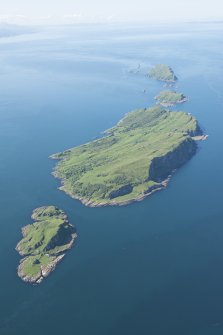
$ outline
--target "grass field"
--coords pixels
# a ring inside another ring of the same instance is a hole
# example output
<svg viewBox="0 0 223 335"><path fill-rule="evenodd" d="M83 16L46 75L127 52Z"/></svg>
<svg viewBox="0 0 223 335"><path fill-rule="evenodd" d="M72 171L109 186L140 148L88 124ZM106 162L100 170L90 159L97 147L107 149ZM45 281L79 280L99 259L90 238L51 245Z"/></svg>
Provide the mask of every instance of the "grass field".
<svg viewBox="0 0 223 335"><path fill-rule="evenodd" d="M21 275L30 279L41 276L41 269L51 263L59 254L64 252L69 248L71 239L74 232L74 228L67 220L66 214L61 210L53 206L49 206L47 207L40 207L33 211L32 218L36 221L33 223L22 228L23 238L17 245L16 249L20 254L25 257L20 265L19 270Z"/></svg>
<svg viewBox="0 0 223 335"><path fill-rule="evenodd" d="M172 68L165 64L158 64L152 68L149 72L149 77L153 78L160 81L169 82L174 82L178 79L177 78L172 69Z"/></svg>
<svg viewBox="0 0 223 335"><path fill-rule="evenodd" d="M150 175L154 159L158 157L164 157L169 153L173 152L184 143L184 151L192 152L191 148L197 146L191 138L199 132L199 127L195 118L186 113L168 111L159 106L137 110L128 114L114 127L108 130L105 137L55 155L50 157L61 160L56 167L54 172L55 176L63 180L63 184L62 189L71 195L91 202L103 204L108 204L114 201L119 202L131 200L141 196L147 192L149 188L160 185L158 176L155 181ZM174 162L172 158L171 165L167 163L168 169L167 174L180 165L178 161ZM161 180L163 176L163 167ZM184 152L184 156L188 154Z"/></svg>
<svg viewBox="0 0 223 335"><path fill-rule="evenodd" d="M168 91L163 91L158 94L155 98L159 103L164 104L169 104L171 105L183 102L185 102L187 98L186 97L183 93L178 92L174 91L172 91L166 90Z"/></svg>

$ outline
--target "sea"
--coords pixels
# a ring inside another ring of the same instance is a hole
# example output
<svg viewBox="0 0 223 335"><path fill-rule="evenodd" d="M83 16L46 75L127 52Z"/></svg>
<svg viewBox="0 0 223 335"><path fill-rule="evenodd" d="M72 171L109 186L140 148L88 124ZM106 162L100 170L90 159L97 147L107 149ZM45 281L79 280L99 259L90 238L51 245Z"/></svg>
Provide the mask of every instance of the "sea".
<svg viewBox="0 0 223 335"><path fill-rule="evenodd" d="M126 24L99 24L37 27L33 33L0 38L0 335L59 335L64 334L93 335L223 335L223 118L223 22L190 22L192 23ZM199 143L197 154L186 164L176 172L165 190L158 192L142 201L120 207L88 208L59 190L60 182L51 175L56 162L49 159L50 155L92 140L100 136L104 130L113 126L129 111L154 105L154 96L164 89L163 84L148 77L149 68L158 63L164 63L171 66L179 79L174 88L189 97L188 102L175 108L190 113L196 117L208 139ZM21 258L14 248L21 238L21 228L30 223L32 210L43 205L54 205L64 210L77 230L78 236L76 243L53 273L39 285L34 286L23 282L17 275L17 267Z"/></svg>

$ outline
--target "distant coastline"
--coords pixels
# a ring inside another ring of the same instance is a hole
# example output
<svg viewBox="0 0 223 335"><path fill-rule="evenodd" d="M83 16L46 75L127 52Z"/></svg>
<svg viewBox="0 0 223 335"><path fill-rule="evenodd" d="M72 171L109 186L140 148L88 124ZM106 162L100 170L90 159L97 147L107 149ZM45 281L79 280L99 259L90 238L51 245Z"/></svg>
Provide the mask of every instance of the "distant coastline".
<svg viewBox="0 0 223 335"><path fill-rule="evenodd" d="M178 104L180 104L184 103L188 101L188 98L182 93L180 93L175 91L165 90L167 91L162 91L157 95L153 98L157 101L157 104L159 104L164 107L172 107Z"/></svg>

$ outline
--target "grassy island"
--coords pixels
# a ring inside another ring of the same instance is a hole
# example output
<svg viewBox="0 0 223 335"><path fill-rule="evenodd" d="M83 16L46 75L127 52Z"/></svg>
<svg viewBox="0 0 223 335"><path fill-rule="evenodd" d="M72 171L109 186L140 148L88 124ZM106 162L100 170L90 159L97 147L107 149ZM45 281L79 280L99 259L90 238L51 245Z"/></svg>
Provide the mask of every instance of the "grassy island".
<svg viewBox="0 0 223 335"><path fill-rule="evenodd" d="M182 93L176 92L177 91L172 91L166 90L168 91L163 91L158 94L155 98L159 104L165 107L173 106L173 105L182 103L187 101L187 97Z"/></svg>
<svg viewBox="0 0 223 335"><path fill-rule="evenodd" d="M169 82L173 82L177 81L177 78L172 69L172 68L165 64L157 64L156 66L151 69L149 73L149 77L153 78L160 81Z"/></svg>
<svg viewBox="0 0 223 335"><path fill-rule="evenodd" d="M34 283L39 283L53 271L60 260L65 256L65 252L72 247L77 235L76 235L74 227L69 223L66 214L55 206L39 207L33 211L32 218L35 222L24 227L22 229L23 238L17 245L16 249L23 258L18 268L18 274L21 279L27 282Z"/></svg>
<svg viewBox="0 0 223 335"><path fill-rule="evenodd" d="M123 205L131 202L135 200L140 200L152 193L165 187L170 174L186 162L195 154L197 146L194 136L201 135L201 131L195 118L186 113L169 111L159 106L155 106L147 109L139 109L128 114L114 127L106 131L107 136L88 143L54 155L50 157L59 161L54 171L54 176L62 180L62 184L61 189L74 198L78 199L87 206Z"/></svg>

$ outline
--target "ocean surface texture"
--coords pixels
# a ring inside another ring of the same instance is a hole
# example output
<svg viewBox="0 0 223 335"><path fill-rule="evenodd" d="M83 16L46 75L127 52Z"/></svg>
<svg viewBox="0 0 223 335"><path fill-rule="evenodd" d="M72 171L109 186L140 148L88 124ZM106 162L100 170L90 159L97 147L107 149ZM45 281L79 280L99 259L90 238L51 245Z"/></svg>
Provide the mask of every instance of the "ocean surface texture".
<svg viewBox="0 0 223 335"><path fill-rule="evenodd" d="M1 215L0 226L0 335L59 335L64 334L87 335L223 335L223 176L222 134L223 116L223 25L219 23L195 23L190 25L168 26L146 26L128 27L103 25L37 29L35 33L0 39L0 211ZM179 80L177 84L179 90L189 97L189 102L177 107L196 116L209 139L199 144L198 154L176 173L165 191L159 192L143 201L124 207L88 208L58 190L59 183L51 174L55 162L48 159L49 155L86 142L100 136L102 131L114 125L125 113L140 107L147 107L154 104L153 97L163 89L163 84L146 77L149 68L156 63L166 63L173 68ZM76 226L78 235L76 244L51 276L39 286L27 285L19 279L16 271L20 258L14 248L21 237L21 227L31 222L30 214L35 207L51 204L61 207L69 216L70 222Z"/></svg>

